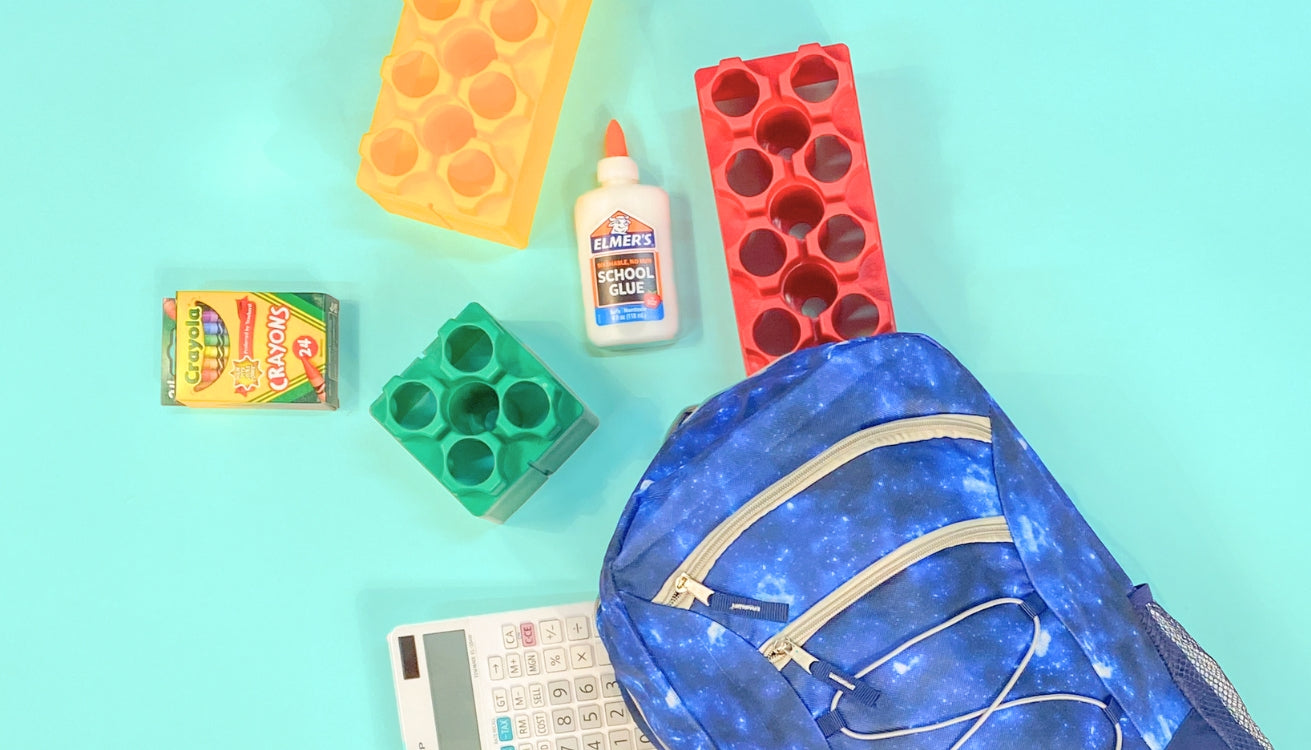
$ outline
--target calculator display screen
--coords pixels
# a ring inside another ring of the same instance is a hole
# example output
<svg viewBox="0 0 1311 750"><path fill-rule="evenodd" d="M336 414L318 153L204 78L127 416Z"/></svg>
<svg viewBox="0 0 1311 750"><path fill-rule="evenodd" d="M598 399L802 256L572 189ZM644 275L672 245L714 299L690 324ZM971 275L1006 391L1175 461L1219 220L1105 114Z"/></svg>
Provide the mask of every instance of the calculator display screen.
<svg viewBox="0 0 1311 750"><path fill-rule="evenodd" d="M460 630L426 634L423 637L427 669L439 747L443 750L449 749L477 748L482 746L478 728L473 685L465 632Z"/></svg>

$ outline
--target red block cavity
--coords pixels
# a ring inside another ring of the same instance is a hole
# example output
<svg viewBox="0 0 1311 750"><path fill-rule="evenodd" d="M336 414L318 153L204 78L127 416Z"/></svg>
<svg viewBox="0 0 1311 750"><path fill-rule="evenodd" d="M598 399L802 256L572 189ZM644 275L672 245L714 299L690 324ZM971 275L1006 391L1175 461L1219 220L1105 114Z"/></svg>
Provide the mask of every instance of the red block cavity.
<svg viewBox="0 0 1311 750"><path fill-rule="evenodd" d="M749 375L795 349L893 331L894 321L848 47L807 44L794 53L744 61L735 57L696 72L695 79L745 367Z"/></svg>

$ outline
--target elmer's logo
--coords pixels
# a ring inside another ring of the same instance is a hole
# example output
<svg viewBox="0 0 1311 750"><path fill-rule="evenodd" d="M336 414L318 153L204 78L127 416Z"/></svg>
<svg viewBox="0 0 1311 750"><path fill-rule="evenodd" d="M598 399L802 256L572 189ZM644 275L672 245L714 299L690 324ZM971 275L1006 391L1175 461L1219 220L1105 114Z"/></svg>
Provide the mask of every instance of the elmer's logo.
<svg viewBox="0 0 1311 750"><path fill-rule="evenodd" d="M630 215L618 210L598 226L590 235L592 253L598 253L633 248L654 248L656 243L653 229Z"/></svg>

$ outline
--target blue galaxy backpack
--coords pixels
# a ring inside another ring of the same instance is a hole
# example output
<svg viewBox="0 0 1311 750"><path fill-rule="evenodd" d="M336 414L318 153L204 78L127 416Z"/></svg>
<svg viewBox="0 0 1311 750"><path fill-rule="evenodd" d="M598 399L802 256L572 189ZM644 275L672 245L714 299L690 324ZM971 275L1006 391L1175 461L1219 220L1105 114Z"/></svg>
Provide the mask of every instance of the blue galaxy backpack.
<svg viewBox="0 0 1311 750"><path fill-rule="evenodd" d="M892 334L799 351L704 403L675 427L632 494L605 557L597 618L625 702L651 743L665 749L970 750L1269 750L1271 746L1218 666L1142 587L1134 586L988 393L950 354L922 335Z"/></svg>

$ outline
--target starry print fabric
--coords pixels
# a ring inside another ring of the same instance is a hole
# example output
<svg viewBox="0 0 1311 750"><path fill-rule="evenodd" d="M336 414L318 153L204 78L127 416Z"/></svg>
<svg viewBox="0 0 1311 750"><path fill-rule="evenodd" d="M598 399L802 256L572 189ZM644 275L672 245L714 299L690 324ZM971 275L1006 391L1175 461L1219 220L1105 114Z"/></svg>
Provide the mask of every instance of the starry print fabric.
<svg viewBox="0 0 1311 750"><path fill-rule="evenodd" d="M698 543L751 498L797 467L858 430L899 419L939 414L985 415L992 419L993 442L941 438L874 449L837 468L754 523L725 549L703 580L715 591L788 605L791 621L872 564L904 544L956 522L1004 515L1014 543L969 543L928 556L855 599L804 643L805 650L852 676L912 638L975 606L1003 597L1042 596L1037 636L1031 616L1015 604L994 605L905 650L863 678L883 694L872 708L849 698L838 703L842 723L857 735L934 724L984 708L1000 693L1031 646L1034 653L1006 700L1064 692L1112 702L1126 750L1163 750L1190 709L1132 612L1129 580L989 396L957 361L925 336L892 334L801 351L707 401L673 433L646 471L621 518L603 567L598 625L626 697L652 735L668 748L833 748L837 750L947 750L971 727L972 720L923 733L872 741L819 729L834 700L834 687L791 662L780 671L759 652L785 625L694 605L687 611L650 601ZM1087 703L1046 702L999 709L963 745L983 750L1023 747L1092 750L1115 748L1116 734L1107 712Z"/></svg>

